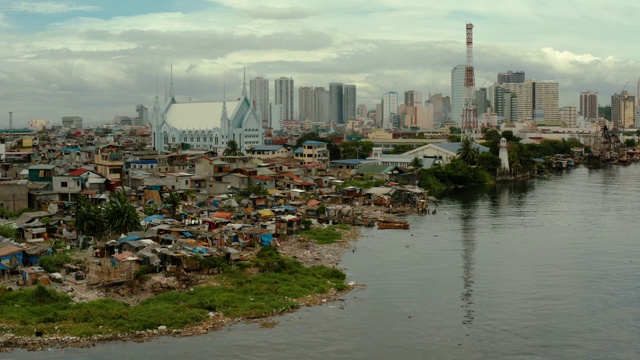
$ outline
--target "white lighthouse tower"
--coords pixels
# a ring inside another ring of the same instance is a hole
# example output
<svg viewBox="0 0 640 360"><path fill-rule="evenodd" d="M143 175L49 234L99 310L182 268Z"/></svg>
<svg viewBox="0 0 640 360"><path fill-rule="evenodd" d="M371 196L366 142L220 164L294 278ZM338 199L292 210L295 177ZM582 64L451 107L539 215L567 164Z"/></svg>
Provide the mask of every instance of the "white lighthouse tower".
<svg viewBox="0 0 640 360"><path fill-rule="evenodd" d="M504 137L500 139L499 152L499 158L501 159L501 163L502 171L505 172L509 172L509 167L508 152L507 141Z"/></svg>

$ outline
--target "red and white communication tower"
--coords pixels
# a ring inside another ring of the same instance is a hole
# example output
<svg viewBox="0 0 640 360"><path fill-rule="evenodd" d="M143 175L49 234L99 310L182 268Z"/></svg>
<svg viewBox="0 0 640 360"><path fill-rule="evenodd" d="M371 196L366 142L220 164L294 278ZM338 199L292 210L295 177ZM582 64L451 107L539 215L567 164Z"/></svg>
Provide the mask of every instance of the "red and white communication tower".
<svg viewBox="0 0 640 360"><path fill-rule="evenodd" d="M479 132L477 113L477 105L475 85L475 79L473 63L473 23L466 23L466 51L465 86L465 96L464 107L462 115L462 133L463 137L468 137L475 138Z"/></svg>

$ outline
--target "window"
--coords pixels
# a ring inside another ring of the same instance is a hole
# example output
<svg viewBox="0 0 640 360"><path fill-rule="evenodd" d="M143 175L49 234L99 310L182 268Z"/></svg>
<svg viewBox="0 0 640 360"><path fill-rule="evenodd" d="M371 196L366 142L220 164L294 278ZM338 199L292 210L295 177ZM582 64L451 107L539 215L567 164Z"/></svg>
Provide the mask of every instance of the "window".
<svg viewBox="0 0 640 360"><path fill-rule="evenodd" d="M188 180L185 180L185 185L188 185Z"/></svg>
<svg viewBox="0 0 640 360"><path fill-rule="evenodd" d="M66 182L61 182L61 187L65 188L68 187L68 183Z"/></svg>
<svg viewBox="0 0 640 360"><path fill-rule="evenodd" d="M153 169L154 167L154 165L150 165L150 169Z"/></svg>

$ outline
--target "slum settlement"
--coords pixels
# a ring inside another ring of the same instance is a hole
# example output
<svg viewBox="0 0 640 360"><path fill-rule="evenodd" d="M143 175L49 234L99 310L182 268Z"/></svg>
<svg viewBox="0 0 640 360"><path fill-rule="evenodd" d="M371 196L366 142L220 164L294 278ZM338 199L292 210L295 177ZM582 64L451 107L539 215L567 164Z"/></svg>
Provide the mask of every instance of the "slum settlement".
<svg viewBox="0 0 640 360"><path fill-rule="evenodd" d="M394 166L364 165L355 170L333 169L328 162L307 163L295 157L261 159L249 156L221 156L200 152L181 152L165 155L151 155L124 162L120 146L110 145L93 149L96 164L67 163L27 166L24 172L24 180L5 181L17 199L26 202L13 208L33 208L12 219L2 219L2 227L14 231L0 240L1 295L16 306L27 291L53 309L47 314L9 314L2 308L0 347L72 346L127 336L140 339L157 334L191 334L213 330L234 318L259 318L332 298L347 288L343 273L334 267L361 225L381 229L408 229L409 223L398 217L410 213L430 214L425 192L416 186L412 169ZM317 292L300 290L283 278L279 280L250 280L255 284L266 281L251 292L251 299L269 295L279 303L268 309L255 304L241 311L223 303L194 304L195 316L176 324L166 319L175 316L155 310L145 316L139 315L155 302L161 302L163 294L185 293L215 300L216 294L200 294L214 284L218 289L237 288L235 276L245 276L249 273L284 273L297 268L298 264L315 273L309 279L327 278ZM145 318L138 324L117 325L116 321L95 326L94 320L74 320L72 304L92 304L107 299L130 319ZM113 169L126 169L126 177ZM82 150L73 159L82 159Z"/></svg>

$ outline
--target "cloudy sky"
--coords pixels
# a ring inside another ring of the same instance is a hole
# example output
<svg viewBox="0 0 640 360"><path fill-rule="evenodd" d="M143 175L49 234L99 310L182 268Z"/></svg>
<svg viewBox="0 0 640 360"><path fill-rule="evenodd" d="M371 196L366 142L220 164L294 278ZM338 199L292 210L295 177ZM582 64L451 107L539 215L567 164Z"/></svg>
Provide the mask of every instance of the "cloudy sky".
<svg viewBox="0 0 640 360"><path fill-rule="evenodd" d="M476 84L488 86L495 81L497 72L524 70L528 78L560 82L560 105L577 105L580 91L593 90L600 94L599 103L609 103L612 94L625 88L635 95L640 71L637 27L640 3L633 0L610 2L591 0L481 1L325 0L308 1L290 0L134 0L22 1L0 0L0 109L0 126L8 126L8 112L13 110L15 126L26 124L29 119L46 119L58 124L64 115L81 115L87 123L107 122L117 115L135 115L135 104L152 106L157 84L163 99L171 65L178 100L222 100L225 81L228 99L239 96L242 83L242 68L246 65L247 79L258 76L274 79L282 76L293 77L296 86L327 86L330 81L357 84L358 102L372 107L387 90L450 94L450 72L452 67L465 62L465 22L474 23Z"/></svg>

